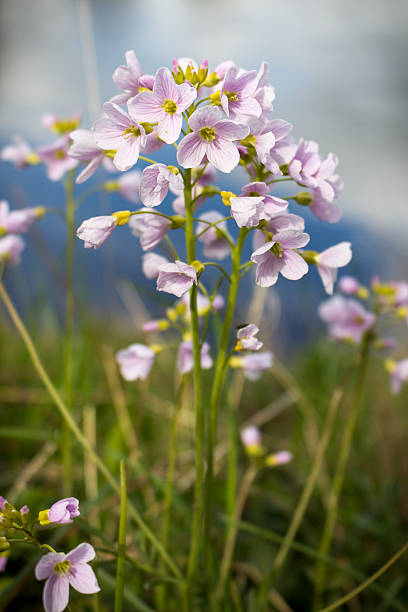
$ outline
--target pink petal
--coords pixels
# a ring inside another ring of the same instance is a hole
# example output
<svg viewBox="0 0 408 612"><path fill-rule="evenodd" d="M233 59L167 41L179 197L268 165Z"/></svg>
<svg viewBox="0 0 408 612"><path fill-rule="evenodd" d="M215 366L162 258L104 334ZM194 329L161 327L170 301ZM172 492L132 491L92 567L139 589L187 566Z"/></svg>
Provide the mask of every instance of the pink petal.
<svg viewBox="0 0 408 612"><path fill-rule="evenodd" d="M36 565L35 570L35 576L37 580L43 580L47 578L51 574L56 563L65 560L65 553L48 553L42 556Z"/></svg>
<svg viewBox="0 0 408 612"><path fill-rule="evenodd" d="M57 573L53 573L47 580L44 587L43 596L43 604L46 612L63 612L67 607L69 600L69 583L67 578Z"/></svg>
<svg viewBox="0 0 408 612"><path fill-rule="evenodd" d="M91 594L100 591L100 588L94 572L92 568L86 563L82 563L71 568L71 572L68 578L70 585L79 592L85 594Z"/></svg>
<svg viewBox="0 0 408 612"><path fill-rule="evenodd" d="M123 140L122 134L125 128L118 127L112 120L107 117L103 117L96 121L93 127L93 130L96 143L103 149L117 149L121 144Z"/></svg>
<svg viewBox="0 0 408 612"><path fill-rule="evenodd" d="M166 113L166 117L160 121L158 128L158 134L161 139L168 144L176 142L180 134L182 125L182 115L178 114L173 114L173 115Z"/></svg>
<svg viewBox="0 0 408 612"><path fill-rule="evenodd" d="M193 103L197 96L197 92L195 88L186 83L179 85L178 90L178 110L184 111L187 108Z"/></svg>
<svg viewBox="0 0 408 612"><path fill-rule="evenodd" d="M156 97L152 92L144 91L137 95L128 102L128 108L130 117L135 121L139 122L141 121L155 123L161 119L164 112L159 103Z"/></svg>
<svg viewBox="0 0 408 612"><path fill-rule="evenodd" d="M96 157L88 163L78 176L77 176L75 181L77 184L81 184L91 177L100 165L103 158L103 153L100 157Z"/></svg>
<svg viewBox="0 0 408 612"><path fill-rule="evenodd" d="M272 286L277 282L278 276L282 266L282 260L277 258L271 253L267 253L262 260L258 263L256 271L256 282L259 286L264 287L268 287Z"/></svg>
<svg viewBox="0 0 408 612"><path fill-rule="evenodd" d="M159 103L161 104L168 99L172 100L177 101L178 95L177 86L172 75L168 69L169 68L160 68L157 72L155 78L155 82L153 91Z"/></svg>
<svg viewBox="0 0 408 612"><path fill-rule="evenodd" d="M346 266L350 262L352 257L351 246L351 242L342 242L325 250L319 254L318 260L320 264L330 267L335 268Z"/></svg>
<svg viewBox="0 0 408 612"><path fill-rule="evenodd" d="M317 265L317 270L322 281L325 290L327 294L331 295L333 294L334 284L337 278L337 268L333 268L322 265Z"/></svg>
<svg viewBox="0 0 408 612"><path fill-rule="evenodd" d="M238 165L240 157L237 147L230 141L223 138L218 138L214 141L207 144L207 156L210 162L219 170L226 173L229 173Z"/></svg>
<svg viewBox="0 0 408 612"><path fill-rule="evenodd" d="M299 248L304 246L310 241L310 236L306 233L301 232L296 230L284 230L274 235L274 241L279 242L284 249L290 249Z"/></svg>
<svg viewBox="0 0 408 612"><path fill-rule="evenodd" d="M200 136L197 132L193 132L184 137L180 142L177 153L177 159L179 164L186 168L192 168L198 166L201 162L206 152L207 146L201 139Z"/></svg>
<svg viewBox="0 0 408 612"><path fill-rule="evenodd" d="M221 120L216 123L215 127L217 135L222 138L228 140L239 140L245 138L249 133L249 127L243 124L228 120Z"/></svg>
<svg viewBox="0 0 408 612"><path fill-rule="evenodd" d="M131 122L127 113L115 103L108 102L104 104L103 109L105 114L118 128L125 129L129 126Z"/></svg>
<svg viewBox="0 0 408 612"><path fill-rule="evenodd" d="M85 563L90 561L95 558L95 551L93 547L89 544L84 542L80 544L66 555L66 560L70 561L73 566L79 563Z"/></svg>
<svg viewBox="0 0 408 612"><path fill-rule="evenodd" d="M304 276L308 271L308 265L301 256L297 253L293 251L285 251L282 257L283 263L281 270L281 274L286 278L290 280L297 280Z"/></svg>
<svg viewBox="0 0 408 612"><path fill-rule="evenodd" d="M198 131L204 127L209 126L211 127L221 120L223 116L221 111L218 107L212 106L209 106L197 109L189 118L189 125L193 131Z"/></svg>
<svg viewBox="0 0 408 612"><path fill-rule="evenodd" d="M137 161L139 157L140 147L140 138L132 138L125 142L122 141L122 145L117 151L113 159L114 164L118 170L123 171L129 170Z"/></svg>

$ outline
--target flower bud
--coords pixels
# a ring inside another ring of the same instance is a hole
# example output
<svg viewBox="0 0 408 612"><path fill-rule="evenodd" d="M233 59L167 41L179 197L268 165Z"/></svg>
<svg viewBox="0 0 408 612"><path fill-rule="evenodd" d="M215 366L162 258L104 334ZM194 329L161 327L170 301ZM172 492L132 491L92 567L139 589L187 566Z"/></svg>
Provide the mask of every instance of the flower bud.
<svg viewBox="0 0 408 612"><path fill-rule="evenodd" d="M313 201L313 195L306 191L300 191L294 198L295 201L299 204L303 206L309 206Z"/></svg>
<svg viewBox="0 0 408 612"><path fill-rule="evenodd" d="M212 87L216 85L220 82L221 79L220 78L217 74L216 72L213 72L209 74L203 84L207 87Z"/></svg>
<svg viewBox="0 0 408 612"><path fill-rule="evenodd" d="M285 464L292 460L292 454L287 451L282 451L277 453L269 455L265 458L265 466L272 467Z"/></svg>
<svg viewBox="0 0 408 612"><path fill-rule="evenodd" d="M205 268L204 264L198 260L193 260L195 261L191 262L191 265L195 270L197 274L197 279L202 274Z"/></svg>
<svg viewBox="0 0 408 612"><path fill-rule="evenodd" d="M47 509L39 512L38 517L38 519L40 523L42 526L51 524L51 522L49 519L49 509Z"/></svg>
<svg viewBox="0 0 408 612"><path fill-rule="evenodd" d="M234 197L238 197L233 192L229 191L221 191L220 195L221 195L222 200L223 204L227 206L231 206L231 199Z"/></svg>
<svg viewBox="0 0 408 612"><path fill-rule="evenodd" d="M116 180L109 180L104 183L104 189L109 192L114 192L119 191L119 182Z"/></svg>
<svg viewBox="0 0 408 612"><path fill-rule="evenodd" d="M116 220L116 224L120 226L127 224L129 220L131 215L130 211L118 211L112 214L112 215Z"/></svg>

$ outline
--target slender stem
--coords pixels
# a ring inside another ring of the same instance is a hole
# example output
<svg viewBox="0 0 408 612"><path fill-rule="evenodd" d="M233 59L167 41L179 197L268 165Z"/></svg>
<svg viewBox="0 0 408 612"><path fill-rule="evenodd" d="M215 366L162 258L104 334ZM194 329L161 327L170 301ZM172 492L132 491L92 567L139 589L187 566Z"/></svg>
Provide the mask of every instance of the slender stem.
<svg viewBox="0 0 408 612"><path fill-rule="evenodd" d="M200 548L202 537L202 524L204 500L203 474L204 468L204 415L202 407L201 386L201 355L198 312L197 307L197 287L195 284L191 290L190 297L191 328L193 347L193 356L194 360L193 371L196 422L195 431L195 446L196 456L195 463L196 473L194 497L194 509L192 531L188 569L190 592L197 573ZM186 241L187 263L191 264L195 258L195 244L192 197L191 176L191 169L185 169L185 187L184 192L186 216Z"/></svg>
<svg viewBox="0 0 408 612"><path fill-rule="evenodd" d="M75 233L75 203L73 197L74 175L70 172L65 182L66 204L66 223L67 231L66 254L66 292L65 315L65 341L64 364L64 376L65 402L68 410L72 413L72 392L73 370L73 347L74 325L74 255ZM63 427L61 444L63 472L64 476L62 485L64 497L72 494L72 438L69 426L64 422Z"/></svg>
<svg viewBox="0 0 408 612"><path fill-rule="evenodd" d="M216 433L218 409L224 378L226 361L231 328L234 314L239 281L239 273L241 254L248 231L246 228L241 228L238 237L236 245L231 254L232 260L231 280L230 285L227 307L220 342L210 400L207 455L206 494L205 492L206 501L204 521L204 539L205 545L209 550L210 544L210 536L211 514L214 461L214 450L216 437Z"/></svg>
<svg viewBox="0 0 408 612"><path fill-rule="evenodd" d="M166 482L164 497L163 518L161 532L161 543L166 550L168 543L168 539L171 522L171 516L173 496L175 471L177 455L177 446L179 419L181 409L182 409L186 377L183 377L178 390L176 403L173 416L170 437L168 453L168 462ZM158 590L158 606L160 610L165 610L167 593L166 583Z"/></svg>
<svg viewBox="0 0 408 612"><path fill-rule="evenodd" d="M330 612L336 609L345 603L349 601L369 586L389 569L408 549L408 541L403 547L380 568L371 576L360 585L352 591L332 604L320 611L321 612Z"/></svg>
<svg viewBox="0 0 408 612"><path fill-rule="evenodd" d="M117 564L114 612L123 612L123 603L125 576L126 550L127 511L127 496L126 477L124 461L120 460L120 485L121 489L120 512L118 544Z"/></svg>
<svg viewBox="0 0 408 612"><path fill-rule="evenodd" d="M87 453L114 490L120 495L121 489L115 478L77 425L47 373L45 369L29 334L14 306L2 282L0 280L0 296L7 310L27 349L35 369L54 402L64 420L69 426L76 439L82 447ZM143 520L138 511L132 503L128 500L128 507L129 513L140 529L172 571L178 578L182 577L181 572L165 550L154 534Z"/></svg>
<svg viewBox="0 0 408 612"><path fill-rule="evenodd" d="M205 262L204 266L213 266L218 268L229 282L231 282L230 276L228 274L221 265L215 262Z"/></svg>
<svg viewBox="0 0 408 612"><path fill-rule="evenodd" d="M343 435L335 474L329 497L327 514L320 545L319 552L324 555L329 552L337 517L339 500L341 494L344 481L346 468L350 452L357 419L358 414L361 408L364 392L364 386L370 349L374 337L370 331L364 337L362 343L353 401ZM324 587L326 575L326 569L324 565L318 564L316 568L314 609L318 611L321 607L321 603Z"/></svg>
<svg viewBox="0 0 408 612"><path fill-rule="evenodd" d="M215 596L216 600L219 602L223 597L228 576L233 556L238 528L239 528L238 521L240 520L242 512L252 484L258 472L257 468L253 465L248 468L248 469L243 478L241 486L235 505L235 509L233 517L233 522L229 524L227 537L221 564L219 580L217 586Z"/></svg>

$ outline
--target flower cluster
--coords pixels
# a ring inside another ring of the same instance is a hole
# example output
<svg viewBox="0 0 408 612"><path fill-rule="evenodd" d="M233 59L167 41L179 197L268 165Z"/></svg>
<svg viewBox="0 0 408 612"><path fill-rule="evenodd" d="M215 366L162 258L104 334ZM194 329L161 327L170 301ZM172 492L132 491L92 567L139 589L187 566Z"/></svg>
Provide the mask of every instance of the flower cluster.
<svg viewBox="0 0 408 612"><path fill-rule="evenodd" d="M328 326L329 336L332 340L359 344L368 338L373 341L376 348L382 351L390 351L396 349L398 345L397 337L384 335L384 327L394 326L396 322L403 320L408 325L408 282L399 282L381 283L377 277L373 277L370 288L366 287L353 277L344 275L339 282L339 289L341 293L334 296L319 305L319 315ZM385 368L390 373L392 393L398 393L408 378L408 358L396 359L389 357L384 361Z"/></svg>
<svg viewBox="0 0 408 612"><path fill-rule="evenodd" d="M41 207L29 207L15 210L11 210L7 201L3 200L0 203L0 262L7 263L14 265L20 263L21 254L24 249L25 244L21 234L26 233L33 222L38 218L42 217L46 210Z"/></svg>

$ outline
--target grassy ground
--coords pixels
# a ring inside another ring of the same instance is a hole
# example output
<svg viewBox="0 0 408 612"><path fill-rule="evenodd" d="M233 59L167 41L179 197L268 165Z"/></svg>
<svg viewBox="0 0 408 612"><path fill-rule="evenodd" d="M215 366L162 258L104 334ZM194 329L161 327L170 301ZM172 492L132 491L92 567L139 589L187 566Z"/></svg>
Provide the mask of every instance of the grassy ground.
<svg viewBox="0 0 408 612"><path fill-rule="evenodd" d="M293 452L293 462L283 467L264 469L258 474L244 508L233 564L236 589L232 610L254 610L256 587L272 563L295 508L309 472L334 388L340 383L353 358L353 349L330 346L324 340L306 348L290 366L294 381L278 364L257 383L245 382L237 372L229 378L221 412L218 445L217 483L213 529L216 557L221 556L231 493L228 452L234 421L240 427L251 421L262 427L264 446L272 452L285 449ZM75 382L75 417L114 473L118 475L120 459L125 456L130 496L156 534L161 528L168 446L178 378L173 374L174 357L161 354L149 380L140 384L125 383L119 378L113 357L114 351L136 340L126 330L88 321L76 339ZM408 497L406 492L408 424L406 391L397 398L390 397L387 375L375 358L370 365L366 397L358 420L328 566L324 602L330 603L353 589L391 557L407 541ZM4 316L0 328L0 445L0 492L18 507L26 503L36 512L62 496L63 482L60 465L60 417L33 370L21 341ZM276 581L269 608L281 612L311 610L316 557L327 507L328 491L338 457L341 436L351 403L351 383L337 415L334 433L318 483L285 566ZM82 519L69 528L43 528L43 541L57 540L56 549L64 550L86 539L101 549L111 548L117 537L119 501L75 443L73 449L74 493L81 501ZM194 419L191 409L191 389L187 389L179 420L175 494L169 540L175 561L182 567L187 560L194 475L193 435ZM41 587L27 565L37 558L22 546L14 548L5 573L0 577L0 610L41 610ZM408 610L407 558L403 557L378 582L340 609L355 611ZM62 386L62 360L61 337L55 320L32 313L29 325L39 351L55 384ZM71 610L111 610L116 562L111 553L99 550L96 568L103 588L101 596L79 597L72 593ZM151 595L152 578L134 567L127 567L126 586L138 596L128 599L124 609L155 610L155 603ZM135 559L155 563L155 554L133 523L128 531L128 553ZM236 485L239 490L249 463L241 446L237 445L239 471ZM173 610L170 586L167 609ZM206 375L204 388L208 390L211 378ZM196 609L201 609L199 591Z"/></svg>

